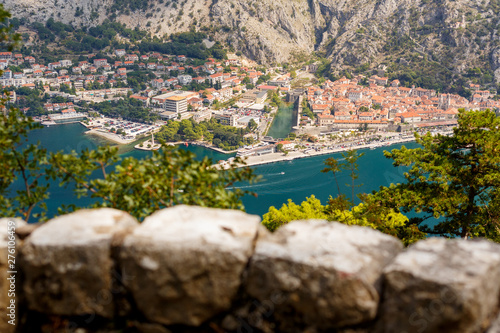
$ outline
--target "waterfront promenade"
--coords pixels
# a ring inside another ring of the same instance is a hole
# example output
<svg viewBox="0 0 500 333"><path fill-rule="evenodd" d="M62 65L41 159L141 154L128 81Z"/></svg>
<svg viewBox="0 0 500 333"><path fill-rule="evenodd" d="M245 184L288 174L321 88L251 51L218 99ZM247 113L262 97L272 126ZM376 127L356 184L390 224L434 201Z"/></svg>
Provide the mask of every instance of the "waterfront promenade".
<svg viewBox="0 0 500 333"><path fill-rule="evenodd" d="M318 150L310 149L295 151L290 152L286 155L281 152L258 156L249 156L246 160L247 166L253 166L284 161L288 161L296 159L305 158L321 155L343 152L354 149L356 150L361 149L369 149L379 147L388 146L393 144L416 141L414 138L409 138L405 139L402 139L391 141L389 143L382 145L380 143L360 144L339 145L335 147L330 147Z"/></svg>
<svg viewBox="0 0 500 333"><path fill-rule="evenodd" d="M398 137L390 137L383 141L377 141L370 143L360 143L352 142L326 146L327 147L310 148L302 150L292 151L285 155L284 153L280 152L258 156L250 156L245 158L246 166L255 166L284 161L288 161L322 155L344 152L349 150L370 149L392 146L391 145L415 141L413 134L412 136ZM219 165L224 168L228 168L228 163L224 161ZM451 131L443 131L438 133L445 135L451 133Z"/></svg>

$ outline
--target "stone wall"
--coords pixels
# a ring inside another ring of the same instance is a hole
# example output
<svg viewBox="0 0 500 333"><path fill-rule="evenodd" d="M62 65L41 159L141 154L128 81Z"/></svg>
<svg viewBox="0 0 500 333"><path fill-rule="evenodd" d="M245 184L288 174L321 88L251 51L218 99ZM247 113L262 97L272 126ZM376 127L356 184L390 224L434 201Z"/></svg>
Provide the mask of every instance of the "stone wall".
<svg viewBox="0 0 500 333"><path fill-rule="evenodd" d="M471 241L431 238L404 249L399 240L371 229L317 220L292 222L272 234L262 227L258 217L235 211L182 206L155 212L141 224L127 213L111 209L85 210L59 217L36 227L17 221L16 327L8 324L5 310L10 301L6 295L10 285L7 280L7 219L0 220L0 332L141 332L154 333L177 332L480 332L500 333L500 245L483 240Z"/></svg>

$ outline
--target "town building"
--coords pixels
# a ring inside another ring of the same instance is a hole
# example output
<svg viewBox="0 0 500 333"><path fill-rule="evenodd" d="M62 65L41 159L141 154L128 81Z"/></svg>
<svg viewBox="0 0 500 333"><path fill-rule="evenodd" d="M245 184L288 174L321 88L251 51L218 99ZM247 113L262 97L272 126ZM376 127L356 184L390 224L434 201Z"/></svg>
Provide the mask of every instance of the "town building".
<svg viewBox="0 0 500 333"><path fill-rule="evenodd" d="M183 113L187 111L187 100L191 97L199 95L193 92L187 91L175 91L153 97L158 101L163 101L163 107L165 111L172 112L179 114Z"/></svg>
<svg viewBox="0 0 500 333"><path fill-rule="evenodd" d="M94 59L93 63L95 67L100 67L104 66L108 64L106 59Z"/></svg>
<svg viewBox="0 0 500 333"><path fill-rule="evenodd" d="M193 80L191 75L180 75L177 77L179 85L187 85L191 83L192 81Z"/></svg>

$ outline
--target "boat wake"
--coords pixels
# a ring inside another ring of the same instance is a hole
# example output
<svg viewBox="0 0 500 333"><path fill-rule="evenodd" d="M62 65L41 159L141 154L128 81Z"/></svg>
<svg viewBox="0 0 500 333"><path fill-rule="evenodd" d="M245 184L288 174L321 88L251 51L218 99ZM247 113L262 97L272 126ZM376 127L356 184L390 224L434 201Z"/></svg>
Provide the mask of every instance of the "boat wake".
<svg viewBox="0 0 500 333"><path fill-rule="evenodd" d="M267 177L274 176L283 175L286 173L282 171L283 172L272 173L266 174L262 174L263 177Z"/></svg>

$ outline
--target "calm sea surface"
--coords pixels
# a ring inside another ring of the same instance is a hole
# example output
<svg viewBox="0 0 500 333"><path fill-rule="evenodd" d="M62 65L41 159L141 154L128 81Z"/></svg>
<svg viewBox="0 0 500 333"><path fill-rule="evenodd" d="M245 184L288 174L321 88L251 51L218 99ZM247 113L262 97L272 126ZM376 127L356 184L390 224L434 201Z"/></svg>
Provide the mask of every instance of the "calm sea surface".
<svg viewBox="0 0 500 333"><path fill-rule="evenodd" d="M320 173L324 166L323 161L329 157L342 158L340 153L282 162L253 167L264 179L256 184L241 187L257 193L258 197L245 197L243 201L248 213L261 215L267 212L270 205L278 208L290 198L296 203L304 201L307 197L314 195L325 203L329 196L337 194L336 186L331 174ZM79 151L85 148L93 149L108 142L83 134L86 130L81 124L69 124L53 126L35 131L30 134L29 141L33 142L40 141L43 147L51 151L60 151L69 152L73 150ZM366 193L390 184L404 181L403 175L404 169L393 167L391 161L383 156L383 147L372 150L362 150L365 154L359 161L359 178L355 184L364 184L356 189L356 193ZM77 199L70 188L60 188L56 182L50 188L50 201L48 202L49 216L57 215L57 208L64 204L73 204L83 206L89 203L89 199ZM200 158L207 156L216 161L229 158L234 155L227 155L197 146L180 147L193 152ZM130 156L141 158L148 156L150 152L134 150L130 145L119 148L123 157ZM341 185L341 190L350 195L350 189L344 185L350 182L347 171L338 177ZM401 147L401 145L394 145L384 149L393 149ZM408 143L406 147L415 147L415 143ZM19 182L14 188L20 188Z"/></svg>

